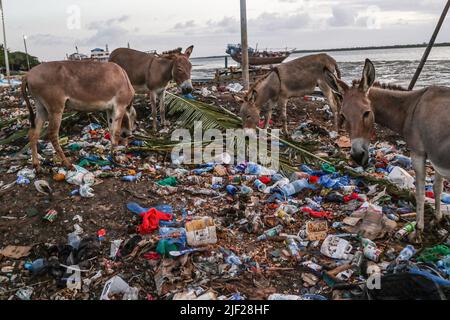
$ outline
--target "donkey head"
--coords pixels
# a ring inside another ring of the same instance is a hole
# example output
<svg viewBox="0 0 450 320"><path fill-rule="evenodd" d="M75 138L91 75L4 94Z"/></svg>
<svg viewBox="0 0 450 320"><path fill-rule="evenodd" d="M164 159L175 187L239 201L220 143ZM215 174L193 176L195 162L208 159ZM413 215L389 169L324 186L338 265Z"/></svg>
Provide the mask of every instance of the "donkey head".
<svg viewBox="0 0 450 320"><path fill-rule="evenodd" d="M120 137L119 144L123 145L127 145L128 143L128 138L132 137L136 126L136 122L137 114L135 108L131 105L127 110L123 118Z"/></svg>
<svg viewBox="0 0 450 320"><path fill-rule="evenodd" d="M172 70L172 75L173 79L181 90L183 94L188 94L192 92L193 88L191 78L192 65L189 59L192 53L194 46L189 46L184 53L179 53L174 56L174 62Z"/></svg>
<svg viewBox="0 0 450 320"><path fill-rule="evenodd" d="M243 128L246 130L255 130L259 123L260 119L260 112L255 103L257 93L254 91L252 91L243 98L235 96L236 101L241 104L240 111L240 116L243 122Z"/></svg>
<svg viewBox="0 0 450 320"><path fill-rule="evenodd" d="M362 78L358 86L349 87L346 83L339 79L332 73L325 69L325 78L328 84L335 93L343 97L341 110L339 116L339 127L344 126L349 133L352 143L351 156L357 163L364 166L367 165L369 158L369 145L374 132L375 116L368 95L375 81L375 69L373 63L368 59L366 59Z"/></svg>

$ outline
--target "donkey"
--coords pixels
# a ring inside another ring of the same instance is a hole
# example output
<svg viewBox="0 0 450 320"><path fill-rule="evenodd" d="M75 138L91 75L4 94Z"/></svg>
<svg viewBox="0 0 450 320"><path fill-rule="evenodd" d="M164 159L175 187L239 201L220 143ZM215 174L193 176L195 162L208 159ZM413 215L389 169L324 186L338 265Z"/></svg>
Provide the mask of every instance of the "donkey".
<svg viewBox="0 0 450 320"><path fill-rule="evenodd" d="M189 59L192 53L194 47L190 46L183 54L181 48L163 53L164 54L149 54L131 49L125 48L120 48L113 51L110 56L110 61L118 64L126 71L135 90L139 92L149 92L150 103L152 108L153 130L157 131L157 107L156 102L158 97L159 103L161 122L163 126L167 125L165 117L165 107L164 100L166 87L171 80L174 80L184 94L192 93L193 89L191 78L192 65Z"/></svg>
<svg viewBox="0 0 450 320"><path fill-rule="evenodd" d="M367 165L369 156L368 148L373 135L375 122L394 131L404 137L411 151L413 165L416 175L416 199L417 225L416 240L420 242L424 227L424 197L425 191L426 159L430 160L435 170L434 189L436 205L435 210L435 217L438 223L444 219L441 210L441 199L444 177L450 178L450 88L432 86L421 90L411 91L400 91L396 88L390 89L380 88L375 85L375 69L373 63L367 58L361 81L357 82L351 87L327 70L324 70L328 85L337 93L343 95L343 102L339 120L349 132L352 142L351 155L356 162L362 165Z"/></svg>
<svg viewBox="0 0 450 320"><path fill-rule="evenodd" d="M108 123L111 133L112 150L117 146L121 138L125 139L130 136L133 129L136 113L132 105L135 92L124 70L116 64L91 61L61 61L44 63L33 68L22 80L22 94L30 113L31 128L29 132L29 137L32 154L32 162L35 169L40 169L37 148L37 142L44 124L48 119L48 137L61 160L66 167L71 168L71 164L64 155L58 139L63 113L66 108L84 112L106 111L109 119ZM28 96L28 91L34 99L36 107L35 115Z"/></svg>
<svg viewBox="0 0 450 320"><path fill-rule="evenodd" d="M297 97L302 97L313 92L317 84L328 100L335 116L335 123L337 126L337 115L339 112L339 98L335 96L325 80L323 72L324 68L337 75L340 80L341 74L335 59L326 54L318 54L298 58L289 62L281 64L273 69L272 71L255 83L243 99L236 96L236 100L241 103L240 115L243 121L244 129L256 129L260 119L260 111L263 111L265 116L265 128L268 128L272 115L273 108L277 102L281 112L281 116L283 123L284 134L288 134L287 123L287 103L290 98Z"/></svg>

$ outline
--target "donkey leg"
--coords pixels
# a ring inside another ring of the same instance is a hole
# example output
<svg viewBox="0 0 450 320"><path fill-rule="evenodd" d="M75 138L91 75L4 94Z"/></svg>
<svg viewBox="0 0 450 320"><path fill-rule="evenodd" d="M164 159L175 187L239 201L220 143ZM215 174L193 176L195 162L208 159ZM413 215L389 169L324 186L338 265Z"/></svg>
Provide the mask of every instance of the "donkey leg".
<svg viewBox="0 0 450 320"><path fill-rule="evenodd" d="M424 211L425 189L425 164L426 160L425 156L422 156L414 154L412 156L412 162L413 166L416 176L416 213L417 229L416 240L421 241L421 235L424 230Z"/></svg>
<svg viewBox="0 0 450 320"><path fill-rule="evenodd" d="M265 117L264 129L268 129L272 116L273 109L275 106L275 101L274 103L271 99L269 102L266 110L264 110L264 119Z"/></svg>
<svg viewBox="0 0 450 320"><path fill-rule="evenodd" d="M157 129L157 108L156 95L152 90L149 94L150 102L152 110L153 125L153 129L156 133Z"/></svg>
<svg viewBox="0 0 450 320"><path fill-rule="evenodd" d="M435 197L435 214L436 222L439 223L442 221L443 217L441 209L441 200L443 189L443 176L442 176L437 172L435 172L435 178L433 188L434 193Z"/></svg>
<svg viewBox="0 0 450 320"><path fill-rule="evenodd" d="M72 168L72 164L70 162L66 157L59 143L59 132L61 124L63 112L60 112L58 113L49 114L49 116L48 137L52 144L57 154L62 161L64 166L68 168Z"/></svg>
<svg viewBox="0 0 450 320"><path fill-rule="evenodd" d="M30 146L32 154L32 161L33 167L37 170L35 171L40 171L40 166L39 157L37 149L37 145L41 132L43 126L48 117L47 112L43 105L36 101L36 111L35 124L34 128L30 128L29 132L29 136Z"/></svg>
<svg viewBox="0 0 450 320"><path fill-rule="evenodd" d="M289 135L287 121L287 105L288 99L286 98L280 98L278 102L278 106L281 110L281 116L283 123L283 130L285 135L287 136Z"/></svg>
<svg viewBox="0 0 450 320"><path fill-rule="evenodd" d="M161 121L162 126L166 126L170 124L166 121L165 115L166 117L165 102L165 98L166 90L164 89L159 95L159 106Z"/></svg>
<svg viewBox="0 0 450 320"><path fill-rule="evenodd" d="M333 114L334 118L335 131L339 132L339 114L340 110L338 108L338 104L336 100L335 96L329 86L324 83L320 82L319 83L319 87L327 99L331 109L332 109Z"/></svg>

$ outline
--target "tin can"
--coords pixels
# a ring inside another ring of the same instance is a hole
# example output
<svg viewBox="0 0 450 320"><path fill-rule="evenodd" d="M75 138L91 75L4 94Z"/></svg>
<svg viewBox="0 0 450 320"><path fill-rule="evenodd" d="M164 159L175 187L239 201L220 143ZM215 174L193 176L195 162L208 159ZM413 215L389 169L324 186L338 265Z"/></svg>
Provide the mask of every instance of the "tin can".
<svg viewBox="0 0 450 320"><path fill-rule="evenodd" d="M46 215L42 218L45 220L50 221L48 222L53 222L56 218L58 214L59 213L55 210L51 209L52 210L47 211Z"/></svg>
<svg viewBox="0 0 450 320"><path fill-rule="evenodd" d="M255 187L261 192L263 192L267 187L267 185L262 182L258 179L256 179L254 183Z"/></svg>

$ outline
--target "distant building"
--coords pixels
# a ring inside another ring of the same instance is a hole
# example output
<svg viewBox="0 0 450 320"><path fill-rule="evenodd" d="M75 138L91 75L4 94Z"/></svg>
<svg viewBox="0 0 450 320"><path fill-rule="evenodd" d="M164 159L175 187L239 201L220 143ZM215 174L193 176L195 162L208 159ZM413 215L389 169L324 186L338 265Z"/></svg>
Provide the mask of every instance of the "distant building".
<svg viewBox="0 0 450 320"><path fill-rule="evenodd" d="M109 50L105 50L100 48L96 48L92 50L91 51L91 59L97 61L104 62L108 62L109 58L110 55Z"/></svg>
<svg viewBox="0 0 450 320"><path fill-rule="evenodd" d="M78 53L74 53L70 55L66 58L69 60L75 61L80 60L85 60L90 58L87 55Z"/></svg>

